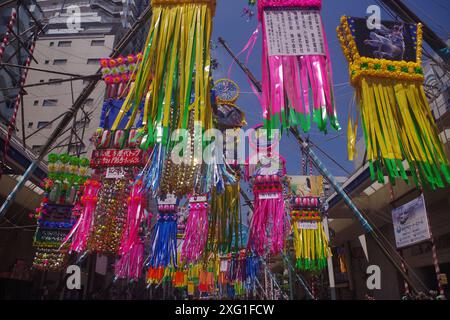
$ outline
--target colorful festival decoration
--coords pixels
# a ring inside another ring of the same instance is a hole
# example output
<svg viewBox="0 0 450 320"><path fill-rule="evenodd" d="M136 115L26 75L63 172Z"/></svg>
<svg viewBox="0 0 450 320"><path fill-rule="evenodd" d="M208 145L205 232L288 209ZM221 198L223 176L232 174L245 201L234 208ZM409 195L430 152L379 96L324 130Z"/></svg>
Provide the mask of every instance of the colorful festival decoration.
<svg viewBox="0 0 450 320"><path fill-rule="evenodd" d="M214 91L216 99L216 103L213 107L216 118L216 127L221 130L235 128L240 128L246 125L245 115L239 107L235 103L239 97L240 89L238 85L233 81L229 79L218 79L214 85Z"/></svg>
<svg viewBox="0 0 450 320"><path fill-rule="evenodd" d="M37 248L33 265L35 269L57 271L63 268L67 260L67 245L62 245L65 238L77 220L79 213L79 203L84 181L88 178L89 172L89 159L73 157L66 154L57 155L53 153L48 155L48 166L49 174L47 179L43 182L44 195L41 205L36 211L35 218L37 219L38 225L34 238L34 246Z"/></svg>
<svg viewBox="0 0 450 320"><path fill-rule="evenodd" d="M221 194L215 188L211 195L211 207L207 251L212 256L217 257L220 255L226 255L232 253L238 252L243 246L240 227L242 226L242 217L240 213L240 187L239 183L226 185L224 190Z"/></svg>
<svg viewBox="0 0 450 320"><path fill-rule="evenodd" d="M313 120L317 125L320 131L326 132L328 123L336 130L340 129L337 118L333 92L331 63L320 12L322 4L322 0L258 0L258 13L262 28L263 35L262 92L260 99L263 109L263 115L266 128L285 128L300 126L306 133L310 128L310 112L313 116ZM312 106L310 106L310 98L312 98Z"/></svg>
<svg viewBox="0 0 450 320"><path fill-rule="evenodd" d="M264 257L267 253L276 254L280 253L284 247L285 236L287 235L284 193L286 193L286 189L284 185L286 181L286 173L285 160L279 155L273 152L267 152L266 154L258 153L256 166L251 164L256 161L251 158L246 166L246 179L249 180L253 188L254 198L254 209L251 221L248 246L257 254Z"/></svg>
<svg viewBox="0 0 450 320"><path fill-rule="evenodd" d="M253 10L256 4L256 0L248 0L248 5L243 8L242 15L244 17L246 17L246 21L249 22L251 21L255 13L254 10Z"/></svg>
<svg viewBox="0 0 450 320"><path fill-rule="evenodd" d="M121 117L130 110L137 114L137 107L144 100L143 142L142 147L146 150L153 146L153 152L145 169L142 174L143 182L147 190L164 195L171 193L181 196L194 191L202 194L208 187L203 177L212 174L212 165L203 172L199 159L193 156L199 154L193 150L194 146L201 148L203 144L201 140L203 131L212 128L211 89L210 41L212 26L212 18L215 12L215 0L196 0L188 1L166 0L152 0L153 15L147 40L143 52L143 57L136 74L136 81L130 86L129 93L112 129L121 121ZM173 163L168 155L174 147L174 143L170 141L171 133L177 129L184 129L189 131L180 137L188 141L190 155L185 156L189 159L181 165Z"/></svg>
<svg viewBox="0 0 450 320"><path fill-rule="evenodd" d="M175 268L176 269L178 264L177 253L177 235L178 231L177 226L177 216L179 201L175 195L167 195L165 199L159 198L158 201L158 211L157 222L152 233L151 240L151 251L148 264L149 268L147 275L147 281L151 283L159 283L164 277L169 277L168 272Z"/></svg>
<svg viewBox="0 0 450 320"><path fill-rule="evenodd" d="M141 275L143 266L144 258L143 224L146 218L151 220L151 214L146 217L146 198L143 192L142 180L138 180L135 184L131 186L131 190L130 195L127 200L127 219L125 232L123 233L119 252L120 259L116 262L115 269L116 278L135 279L139 279Z"/></svg>
<svg viewBox="0 0 450 320"><path fill-rule="evenodd" d="M111 58L104 58L100 60L101 70L103 79L106 84L106 94L107 98L114 98L116 99L127 94L127 90L130 82L135 80L134 78L139 62L142 61L142 53L135 55L131 54L125 57L121 56L115 59Z"/></svg>
<svg viewBox="0 0 450 320"><path fill-rule="evenodd" d="M136 65L141 59L141 54L114 59L102 59L101 64L107 85L113 85L114 94L110 95L103 105L99 128L95 133L92 139L95 149L92 153L90 167L94 170L92 178L85 183L84 195L81 200L80 218L65 240L72 240L70 251L81 253L86 251L104 254L112 254L120 257L115 266L116 278L137 279L141 273L144 251L141 235L141 227L146 217L147 197L143 190L143 181L137 178L147 160L148 154L143 150L139 149L142 138L140 130L143 124L143 114L137 119L138 111L143 109L142 104L136 108L136 112L120 113L124 100L119 97L133 82ZM114 74L121 73L129 75L127 79L123 78L119 88L117 83L112 84L108 82L107 67Z"/></svg>
<svg viewBox="0 0 450 320"><path fill-rule="evenodd" d="M397 177L409 182L403 162L407 161L414 183L432 187L444 187L444 180L450 183L449 162L446 156L423 89L424 76L422 66L422 25L397 22L382 21L380 30L368 30L365 19L343 16L337 30L344 54L348 61L351 84L355 87L357 101L361 114L363 131L367 147L367 154L372 179L384 183L383 169L385 169L392 185Z"/></svg>
<svg viewBox="0 0 450 320"><path fill-rule="evenodd" d="M320 207L321 206L319 197L304 196L302 197L293 197L291 205L292 210L290 214L294 233L294 244L296 259L296 267L303 270L321 270L325 268L327 264L327 259L331 254L327 237L323 228Z"/></svg>
<svg viewBox="0 0 450 320"><path fill-rule="evenodd" d="M206 245L208 234L208 219L209 207L207 195L202 195L200 196L191 196L189 199L189 214L185 231L185 238L182 246L181 257L181 261L188 263L196 263L203 253Z"/></svg>

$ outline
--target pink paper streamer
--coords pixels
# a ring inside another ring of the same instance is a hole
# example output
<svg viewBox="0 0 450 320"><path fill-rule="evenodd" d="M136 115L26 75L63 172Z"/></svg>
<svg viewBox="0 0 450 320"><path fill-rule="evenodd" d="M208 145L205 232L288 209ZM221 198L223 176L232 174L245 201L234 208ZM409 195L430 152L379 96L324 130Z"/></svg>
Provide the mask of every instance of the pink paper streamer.
<svg viewBox="0 0 450 320"><path fill-rule="evenodd" d="M208 233L208 202L200 202L198 203L189 203L189 214L186 227L185 235L185 239L183 243L181 254L181 259L183 262L192 263L196 262L200 258L204 251L206 245Z"/></svg>
<svg viewBox="0 0 450 320"><path fill-rule="evenodd" d="M125 230L122 236L121 245L119 249L119 255L122 257L116 262L115 269L116 277L121 278L136 279L140 277L142 268L144 250L142 241L139 236L139 231L142 222L145 217L144 208L145 210L145 197L142 186L142 182L139 180L132 186L128 201L127 218Z"/></svg>
<svg viewBox="0 0 450 320"><path fill-rule="evenodd" d="M298 113L306 115L310 114L310 96L309 89L311 89L312 100L314 109L324 108L329 116L336 115L332 90L332 76L328 46L324 36L325 51L325 55L287 56L269 56L265 22L263 18L263 12L265 8L284 7L315 8L320 9L322 4L322 0L258 0L259 17L262 24L263 35L263 47L262 84L263 92L260 100L263 110L263 115L265 119L278 115L286 110L285 99L287 97L292 108Z"/></svg>
<svg viewBox="0 0 450 320"><path fill-rule="evenodd" d="M96 206L98 200L97 196L99 191L101 187L101 183L95 180L88 180L85 184L85 188L83 196L81 198L81 202L83 206L83 209L77 222L72 228L72 229L66 237L60 247L60 250L71 238L72 240L71 244L68 252L83 252L86 250L89 237L93 221L93 217Z"/></svg>
<svg viewBox="0 0 450 320"><path fill-rule="evenodd" d="M251 222L249 240L249 244L256 254L261 256L265 255L267 248L270 254L279 254L283 249L286 232L285 225L285 207L282 192L273 190L278 193L278 197L274 199L261 199L262 192L255 190L254 212ZM269 191L264 191L264 193L271 192Z"/></svg>

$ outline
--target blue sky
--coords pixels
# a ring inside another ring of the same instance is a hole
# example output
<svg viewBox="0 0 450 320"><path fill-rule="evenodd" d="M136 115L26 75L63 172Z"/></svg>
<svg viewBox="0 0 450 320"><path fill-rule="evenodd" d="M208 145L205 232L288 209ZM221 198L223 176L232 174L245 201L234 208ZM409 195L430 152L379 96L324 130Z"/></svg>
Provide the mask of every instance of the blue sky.
<svg viewBox="0 0 450 320"><path fill-rule="evenodd" d="M323 149L348 171L352 172L354 167L353 163L347 160L346 143L346 129L349 104L353 94L353 89L348 83L347 63L342 53L337 39L335 30L342 15L364 17L368 5L375 4L375 0L323 0L323 7L322 14L331 54L338 116L343 129L339 132L330 129L327 136L314 129L309 133L312 141ZM257 25L256 15L249 23L241 16L243 7L247 5L247 0L218 0L218 4L214 23L213 40L217 40L219 36L223 37L234 52L237 53L244 47ZM418 15L442 38L449 38L450 34L450 3L446 0L405 0L406 4ZM246 114L247 121L251 126L261 122L261 108L256 97L252 94L245 75L238 67L234 66L231 73L231 77L240 86L242 93L237 103ZM280 151L287 161L288 174L300 174L300 148L292 137L284 136L280 147ZM213 56L219 60L220 66L213 75L215 79L227 77L231 59L220 45L213 51ZM261 39L260 37L247 66L260 79L261 77ZM348 175L316 149L316 152L334 175ZM382 20L393 20L384 10L382 14ZM246 60L243 56L241 60Z"/></svg>

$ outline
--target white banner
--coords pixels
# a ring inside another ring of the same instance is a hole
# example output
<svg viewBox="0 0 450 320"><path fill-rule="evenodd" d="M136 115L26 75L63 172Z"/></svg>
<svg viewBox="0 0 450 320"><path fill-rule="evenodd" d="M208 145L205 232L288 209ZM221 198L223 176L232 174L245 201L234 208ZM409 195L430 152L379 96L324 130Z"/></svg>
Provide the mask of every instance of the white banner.
<svg viewBox="0 0 450 320"><path fill-rule="evenodd" d="M259 199L265 200L270 199L277 199L281 196L280 195L279 193L262 193L259 195Z"/></svg>
<svg viewBox="0 0 450 320"><path fill-rule="evenodd" d="M123 167L109 167L107 168L106 177L108 179L122 179L125 175L125 171Z"/></svg>
<svg viewBox="0 0 450 320"><path fill-rule="evenodd" d="M430 239L430 233L428 219L423 194L421 196L408 203L398 208L392 209L392 215L396 244L397 248L401 248L415 244Z"/></svg>
<svg viewBox="0 0 450 320"><path fill-rule="evenodd" d="M321 16L319 10L307 10L283 8L282 10L268 10L264 11L264 19L266 30L266 34L268 46L268 51L270 56L279 55L291 56L310 55L325 55L325 49Z"/></svg>
<svg viewBox="0 0 450 320"><path fill-rule="evenodd" d="M317 230L318 228L318 226L317 222L313 221L304 221L300 222L301 221L297 222L297 228L300 229Z"/></svg>

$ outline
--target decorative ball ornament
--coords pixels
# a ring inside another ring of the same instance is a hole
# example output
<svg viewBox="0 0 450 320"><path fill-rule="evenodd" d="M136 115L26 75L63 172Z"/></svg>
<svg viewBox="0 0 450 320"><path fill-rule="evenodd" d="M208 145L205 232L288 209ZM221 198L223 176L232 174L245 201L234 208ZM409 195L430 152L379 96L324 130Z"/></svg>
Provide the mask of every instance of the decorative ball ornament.
<svg viewBox="0 0 450 320"><path fill-rule="evenodd" d="M233 103L239 98L240 90L239 86L233 81L229 79L224 78L217 80L214 84L215 90L218 103Z"/></svg>

